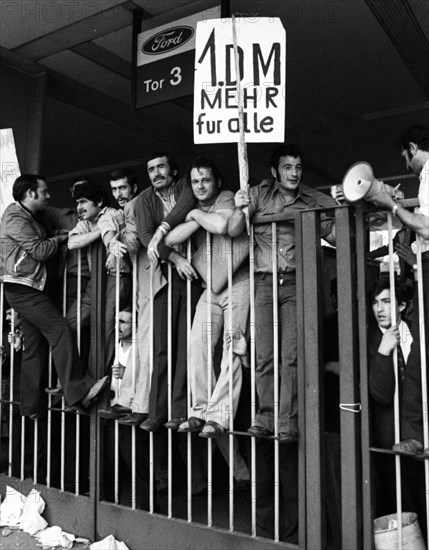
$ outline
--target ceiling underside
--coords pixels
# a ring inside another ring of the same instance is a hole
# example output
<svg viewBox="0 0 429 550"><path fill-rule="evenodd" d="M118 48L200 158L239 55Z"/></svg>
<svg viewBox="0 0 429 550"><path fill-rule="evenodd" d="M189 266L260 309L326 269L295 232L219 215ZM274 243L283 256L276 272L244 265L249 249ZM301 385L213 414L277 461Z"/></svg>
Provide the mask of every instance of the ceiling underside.
<svg viewBox="0 0 429 550"><path fill-rule="evenodd" d="M258 0L250 3L230 0L230 12L252 17L280 16L287 33L287 67L286 140L298 143L305 152L306 183L322 188L340 182L349 165L359 160L369 160L379 178L402 175L404 171L395 143L398 133L406 126L416 123L429 124L429 2L425 0ZM133 162L155 148L167 149L186 162L193 156L204 153L218 160L225 171L237 172L236 150L233 145L194 146L192 138L192 96L131 111L132 39L132 20L134 10L142 10L143 20L178 16L191 6L197 11L211 8L217 1L155 0L41 0L3 2L0 32L0 43L4 60L21 60L34 72L48 71L50 80L47 120L51 122L44 132L43 171L56 178L74 172L72 165L58 158L58 144L67 147L66 139L54 125L61 115L61 103L72 106L69 112L63 111L64 118L72 124L74 108L90 113L92 122L107 120L133 134L139 144L123 162ZM250 174L253 182L266 173L271 144L254 144L249 146ZM107 166L111 161L97 154L97 162ZM76 170L95 168L77 163ZM99 144L91 140L92 147L102 148L102 135Z"/></svg>

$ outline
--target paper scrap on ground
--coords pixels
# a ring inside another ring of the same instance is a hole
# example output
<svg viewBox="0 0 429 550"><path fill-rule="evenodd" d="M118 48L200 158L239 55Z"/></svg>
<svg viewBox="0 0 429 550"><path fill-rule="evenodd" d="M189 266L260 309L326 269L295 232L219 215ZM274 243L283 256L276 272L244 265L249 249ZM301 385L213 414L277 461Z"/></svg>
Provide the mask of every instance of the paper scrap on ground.
<svg viewBox="0 0 429 550"><path fill-rule="evenodd" d="M90 545L90 550L129 550L125 543L117 540L112 536L114 535L110 535L100 541L95 542Z"/></svg>
<svg viewBox="0 0 429 550"><path fill-rule="evenodd" d="M0 507L0 526L15 526L19 525L20 520L23 508L26 500L24 496L20 493L11 487L7 485L5 498Z"/></svg>
<svg viewBox="0 0 429 550"><path fill-rule="evenodd" d="M65 532L58 526L53 526L45 529L36 534L35 538L39 540L39 541L42 546L53 547L60 547L68 549L72 548L75 537L74 535Z"/></svg>
<svg viewBox="0 0 429 550"><path fill-rule="evenodd" d="M41 515L45 508L45 503L38 490L32 489L25 501L20 521L20 527L23 531L33 535L49 526L47 522Z"/></svg>

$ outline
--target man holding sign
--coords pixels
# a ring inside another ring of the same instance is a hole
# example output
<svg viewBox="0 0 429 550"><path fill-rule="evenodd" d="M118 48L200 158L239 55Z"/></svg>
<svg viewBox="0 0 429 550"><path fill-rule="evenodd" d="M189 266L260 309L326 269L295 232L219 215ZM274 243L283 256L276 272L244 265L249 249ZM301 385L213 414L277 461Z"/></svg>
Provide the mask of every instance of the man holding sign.
<svg viewBox="0 0 429 550"><path fill-rule="evenodd" d="M281 335L281 379L279 401L279 422L278 435L280 442L289 443L298 440L297 365L296 290L296 279L295 274L296 262L295 231L293 222L287 221L277 223L277 272L279 320ZM256 350L256 384L259 406L254 425L249 428L249 433L259 436L268 436L274 434L274 402L278 397L274 395L274 373L272 324L273 314L273 289L272 228L271 223L255 225L255 318L258 335ZM238 234L244 229L245 217L242 208L249 207L249 216L258 215L293 214L305 209L321 206L315 197L300 188L302 173L302 153L296 145L280 145L273 153L270 160L271 180L264 180L257 186L251 188L249 192L240 189L236 194L235 201L237 209L234 214L241 220L237 225ZM335 243L335 229L333 220L322 214L321 219L321 236L331 243Z"/></svg>

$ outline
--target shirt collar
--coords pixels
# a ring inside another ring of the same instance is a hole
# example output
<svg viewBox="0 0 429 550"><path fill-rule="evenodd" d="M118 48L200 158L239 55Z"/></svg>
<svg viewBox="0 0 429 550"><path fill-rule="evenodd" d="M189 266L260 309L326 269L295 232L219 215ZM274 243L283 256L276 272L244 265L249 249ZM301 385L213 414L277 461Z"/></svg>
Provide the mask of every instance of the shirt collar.
<svg viewBox="0 0 429 550"><path fill-rule="evenodd" d="M303 201L306 205L312 206L312 196L305 191L300 187L298 187L298 191L295 197L287 204L288 206L295 203L299 199ZM270 178L272 179L267 179L263 180L261 186L271 188L271 192L272 196L278 193L280 194L279 186L277 182L274 178Z"/></svg>
<svg viewBox="0 0 429 550"><path fill-rule="evenodd" d="M168 188L167 197L165 197L156 189L152 186L152 188L156 196L165 202L166 201L170 200L170 199L174 193L176 181L173 181L172 185Z"/></svg>

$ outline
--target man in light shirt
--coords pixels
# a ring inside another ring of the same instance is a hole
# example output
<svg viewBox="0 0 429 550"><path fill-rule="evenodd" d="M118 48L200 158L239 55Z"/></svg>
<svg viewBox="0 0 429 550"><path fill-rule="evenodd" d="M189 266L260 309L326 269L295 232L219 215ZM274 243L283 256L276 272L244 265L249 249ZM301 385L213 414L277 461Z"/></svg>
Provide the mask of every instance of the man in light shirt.
<svg viewBox="0 0 429 550"><path fill-rule="evenodd" d="M420 342L424 342L427 366L429 334L429 210L429 128L422 126L412 126L403 132L399 139L402 154L408 170L413 172L420 180L418 196L420 205L414 212L408 211L394 200L387 190L378 195L375 204L390 210L405 225L415 232L418 238L413 245L422 251L422 282L424 307L423 316L426 329L422 330L419 315L417 284L415 289L412 325L413 342L408 363L407 374L404 381L403 408L401 419L403 440L394 446L394 450L415 454L423 450L423 413L421 377L422 359L420 351Z"/></svg>

